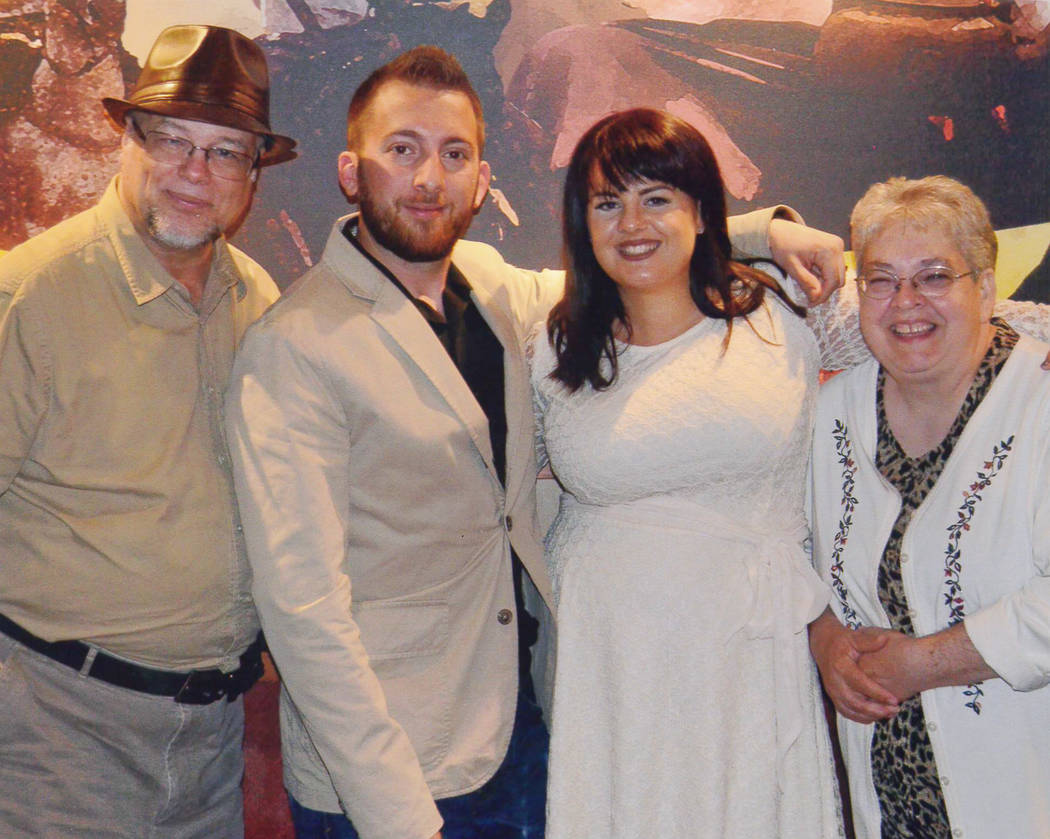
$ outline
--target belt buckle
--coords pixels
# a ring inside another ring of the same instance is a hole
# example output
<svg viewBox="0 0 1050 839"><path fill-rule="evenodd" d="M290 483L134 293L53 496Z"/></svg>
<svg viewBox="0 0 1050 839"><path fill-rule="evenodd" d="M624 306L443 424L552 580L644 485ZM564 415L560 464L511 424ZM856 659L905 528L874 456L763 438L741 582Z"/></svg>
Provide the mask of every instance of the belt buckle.
<svg viewBox="0 0 1050 839"><path fill-rule="evenodd" d="M233 681L234 673L225 674L218 671L191 671L189 676L174 697L174 701L181 704L200 705L210 704L226 696L229 698Z"/></svg>
<svg viewBox="0 0 1050 839"><path fill-rule="evenodd" d="M241 665L236 670L225 673L219 670L191 671L189 676L173 699L182 704L206 705L219 700L224 697L231 702L250 689L261 677L264 671L260 649L253 646L241 658Z"/></svg>

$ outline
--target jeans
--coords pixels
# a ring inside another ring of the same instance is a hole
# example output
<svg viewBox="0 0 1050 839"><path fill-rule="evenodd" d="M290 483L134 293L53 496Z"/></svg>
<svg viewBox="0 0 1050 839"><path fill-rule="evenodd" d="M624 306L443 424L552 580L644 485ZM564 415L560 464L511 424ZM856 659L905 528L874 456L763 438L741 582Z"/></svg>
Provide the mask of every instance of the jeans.
<svg viewBox="0 0 1050 839"><path fill-rule="evenodd" d="M519 691L514 727L506 756L494 776L479 789L463 795L438 800L436 804L445 822L442 831L443 839L543 839L545 824L545 807L549 737L538 706ZM307 809L290 798L292 817L297 839L358 839L358 833L345 815Z"/></svg>

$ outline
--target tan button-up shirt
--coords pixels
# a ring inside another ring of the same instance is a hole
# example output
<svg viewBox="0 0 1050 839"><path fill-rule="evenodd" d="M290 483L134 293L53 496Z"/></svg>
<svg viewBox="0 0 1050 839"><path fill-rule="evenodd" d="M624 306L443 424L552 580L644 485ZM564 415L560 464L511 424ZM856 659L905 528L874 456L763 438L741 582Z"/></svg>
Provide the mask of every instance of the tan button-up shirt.
<svg viewBox="0 0 1050 839"><path fill-rule="evenodd" d="M163 668L232 667L258 630L223 430L223 396L239 336L279 294L270 277L255 263L220 240L199 310L149 251L122 208L114 180L97 206L65 221L0 258L0 612L46 640L81 639L138 662Z"/></svg>

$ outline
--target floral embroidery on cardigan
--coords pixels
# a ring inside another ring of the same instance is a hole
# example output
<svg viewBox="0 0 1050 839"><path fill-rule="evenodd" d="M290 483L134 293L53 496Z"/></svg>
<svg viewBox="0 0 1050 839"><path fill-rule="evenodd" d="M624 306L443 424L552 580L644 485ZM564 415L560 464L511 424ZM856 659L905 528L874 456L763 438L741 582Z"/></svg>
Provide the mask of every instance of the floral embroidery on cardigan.
<svg viewBox="0 0 1050 839"><path fill-rule="evenodd" d="M958 520L947 528L949 536L945 556L945 604L949 609L949 626L957 624L965 618L965 602L962 591L961 576L962 567L960 543L963 533L968 531L978 503L983 500L981 492L989 487L996 476L1000 471L1012 448L1014 434L994 446L991 458L984 462L983 471L977 471L977 478L963 493L963 502L957 511ZM962 693L970 699L964 705L980 715L983 691L978 684L969 684Z"/></svg>
<svg viewBox="0 0 1050 839"><path fill-rule="evenodd" d="M833 541L830 569L833 589L837 595L845 624L851 629L857 629L860 625L855 612L848 602L848 591L843 578L844 569L842 559L842 553L847 543L857 500L854 494L856 467L847 426L840 420L836 418L832 431L839 463L842 468L842 497L841 502L842 512Z"/></svg>

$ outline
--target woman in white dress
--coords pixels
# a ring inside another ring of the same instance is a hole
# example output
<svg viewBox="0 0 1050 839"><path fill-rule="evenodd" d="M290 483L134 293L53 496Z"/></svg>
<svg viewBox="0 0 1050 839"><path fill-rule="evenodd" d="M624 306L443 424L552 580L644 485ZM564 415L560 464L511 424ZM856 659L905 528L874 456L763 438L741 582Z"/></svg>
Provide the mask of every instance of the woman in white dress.
<svg viewBox="0 0 1050 839"><path fill-rule="evenodd" d="M710 837L812 839L839 835L840 825L830 748L815 670L808 652L806 627L826 606L828 595L805 554L804 484L819 363L814 337L774 278L730 260L722 180L709 145L692 126L662 111L638 109L606 117L580 139L566 177L564 212L569 271L565 295L548 320L548 337L533 340L533 382L542 440L551 469L567 493L547 542L558 603L558 644L551 743L548 832L550 839Z"/></svg>

